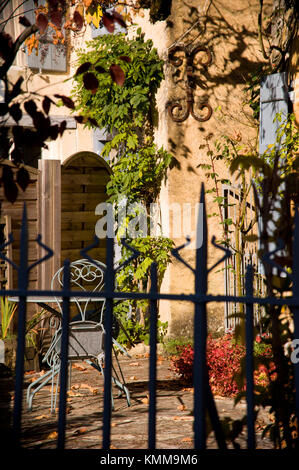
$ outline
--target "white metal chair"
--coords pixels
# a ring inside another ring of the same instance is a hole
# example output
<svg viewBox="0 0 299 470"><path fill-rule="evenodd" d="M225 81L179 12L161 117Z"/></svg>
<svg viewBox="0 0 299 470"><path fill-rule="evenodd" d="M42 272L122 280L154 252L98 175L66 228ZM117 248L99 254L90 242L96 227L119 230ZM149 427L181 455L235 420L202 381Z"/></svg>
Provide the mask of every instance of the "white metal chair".
<svg viewBox="0 0 299 470"><path fill-rule="evenodd" d="M86 293L86 297L71 298L72 309L76 315L71 317L69 331L68 359L70 366L72 361L85 360L104 376L104 367L105 355L104 346L105 332L104 328L105 298L97 299L88 297L88 291L101 291L104 286L104 274L106 266L98 261L92 263L84 258L70 263L70 286L72 290L82 290ZM51 412L55 412L57 399L57 391L59 386L61 337L62 329L61 323L62 315L62 299L53 297L53 303L55 299L58 307L57 315L55 310L51 308L54 320L51 325L54 331L50 346L43 359L51 369L28 386L27 393L27 407L31 410L34 396L42 387L51 382ZM117 368L112 364L112 383L118 388L120 396L124 391L128 406L130 406L130 397L116 352L115 347L125 354L130 357L126 351L116 340L118 328L117 320L113 318L112 344ZM51 284L51 290L58 290L63 284L63 266L54 275ZM71 379L71 366L69 370L69 386ZM112 397L112 409L114 406L113 395Z"/></svg>

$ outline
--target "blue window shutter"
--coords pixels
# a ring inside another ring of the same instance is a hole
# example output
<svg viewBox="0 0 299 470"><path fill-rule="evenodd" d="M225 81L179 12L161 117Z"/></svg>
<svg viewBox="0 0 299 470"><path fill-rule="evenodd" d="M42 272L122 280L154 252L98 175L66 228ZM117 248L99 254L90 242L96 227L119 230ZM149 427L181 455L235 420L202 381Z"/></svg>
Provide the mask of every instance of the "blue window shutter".
<svg viewBox="0 0 299 470"><path fill-rule="evenodd" d="M100 129L98 128L93 130L93 146L94 152L98 154L99 155L101 155L101 153L105 144L108 139L107 133L104 129Z"/></svg>
<svg viewBox="0 0 299 470"><path fill-rule="evenodd" d="M260 155L264 153L269 145L274 144L276 140L276 133L280 124L278 121L273 122L277 113L282 113L282 117L287 116L289 107L289 95L287 81L287 72L283 72L266 76L262 78L260 90L260 128L259 151Z"/></svg>
<svg viewBox="0 0 299 470"><path fill-rule="evenodd" d="M27 54L27 60L29 68L35 68L48 71L57 72L67 72L67 62L66 45L62 45L56 46L48 39L46 33L40 41L40 46L38 51L38 55L36 55L35 50L30 54L31 55ZM34 10L35 6L33 0L26 1L24 8L24 15L32 24L35 23L35 15Z"/></svg>

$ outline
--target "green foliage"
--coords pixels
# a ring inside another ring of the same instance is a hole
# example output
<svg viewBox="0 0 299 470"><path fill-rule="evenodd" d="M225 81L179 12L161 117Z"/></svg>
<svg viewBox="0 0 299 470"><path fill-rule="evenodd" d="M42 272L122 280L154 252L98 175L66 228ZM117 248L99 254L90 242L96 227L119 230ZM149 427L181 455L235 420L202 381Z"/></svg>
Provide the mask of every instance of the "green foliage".
<svg viewBox="0 0 299 470"><path fill-rule="evenodd" d="M139 251L140 255L137 259L130 262L117 274L117 283L118 287L121 291L132 292L148 291L150 279L150 268L153 262L157 264L158 282L158 287L160 286L167 266L170 261L170 252L174 245L172 240L164 237L147 237L130 240L130 246ZM121 311L117 310L117 314L120 315L132 341L136 343L142 341L147 344L149 340L149 316L147 315L149 304L149 300L132 300L130 303L133 309L132 317L128 319L128 312L121 307ZM168 322L161 322L158 317L157 326L158 327L157 336L158 342L162 342L167 330ZM121 262L127 260L131 255L131 251L124 247ZM120 330L119 342L127 342L126 335Z"/></svg>
<svg viewBox="0 0 299 470"><path fill-rule="evenodd" d="M117 129L117 134L105 149L108 154L112 147L117 147L124 141L127 149L136 149L138 145L137 130L142 128L149 115L155 94L163 78L163 61L160 60L151 40L144 41L144 34L138 29L136 39L130 39L123 34L107 35L100 36L86 43L90 50L78 50L78 60L79 64L91 63L93 73L98 81L98 87L95 92L86 89L83 82L83 74L75 76L75 85L72 93L76 98L77 102L76 109L86 116L95 120L99 128L103 128L112 133ZM112 65L119 65L125 74L125 82L121 87L114 82L110 74L104 73Z"/></svg>
<svg viewBox="0 0 299 470"><path fill-rule="evenodd" d="M130 39L123 34L100 36L87 43L89 50L78 50L79 70L89 71L97 83L96 87L91 86L86 88L86 73L76 73L73 94L76 98L76 109L81 111L86 117L93 119L99 128L104 128L113 134L112 140L105 145L102 154L109 155L112 149L117 149L117 155L112 161L112 174L107 186L108 202L115 203L115 212L119 210L117 203L125 200L127 204L143 204L146 212L145 217L148 230L151 223L150 204L156 201L159 195L162 183L166 176L173 157L165 150L156 146L153 140L153 117L155 101L155 94L163 78L163 61L159 58L151 40L146 41L139 27L136 38ZM125 241L140 252L138 259L129 263L117 275L117 285L120 290L128 292L148 291L150 280L149 274L151 263L157 263L158 281L160 286L167 265L170 261L170 251L173 247L172 241L167 238L146 236ZM128 303L121 303L115 307L118 317L128 333L132 342L148 341L149 321L147 313L148 301L129 301L134 310L128 316ZM136 217L136 213L128 213L116 230L118 239L122 237L132 219ZM124 71L125 77L121 87L118 83L123 80L113 80L110 67L121 67L116 69L120 76ZM158 319L158 340L163 340L167 327L167 323L162 323ZM130 257L132 253L123 246L121 263ZM120 329L118 340L125 345L128 341L126 334Z"/></svg>
<svg viewBox="0 0 299 470"><path fill-rule="evenodd" d="M239 157L233 162L232 171L240 170L246 172L251 166L256 169L254 188L256 204L261 221L260 246L259 254L264 265L264 274L263 278L266 296L282 299L289 296L289 292L292 287L291 280L285 277L285 272L292 272L294 212L291 207L299 201L298 193L299 165L298 155L299 143L299 132L293 115L289 115L285 120L279 113L275 118L280 124L277 131L276 140L262 155L253 154L247 156L247 160L243 157ZM260 407L269 406L274 419L264 432L269 434L276 448L294 448L296 444L296 438L297 432L295 420L295 399L294 366L290 359L291 350L290 345L293 338L294 316L293 312L285 306L277 305L267 305L260 324L264 331L269 333L266 343L268 347L259 356L260 366L264 367L264 373L268 379L267 387L258 387L256 398L257 411ZM272 250L271 242L277 243L277 240L282 240L284 246L282 251L275 257L275 261L281 269L274 268L262 256Z"/></svg>
<svg viewBox="0 0 299 470"><path fill-rule="evenodd" d="M246 93L247 97L246 101L252 110L253 118L257 121L259 121L260 109L260 85L262 77L270 73L275 73L268 64L263 64L257 68L257 70L252 73L249 73L249 78L246 85L244 92Z"/></svg>
<svg viewBox="0 0 299 470"><path fill-rule="evenodd" d="M38 335L42 330L41 322L44 318L47 312L45 310L41 310L33 315L30 319L26 321L26 325L25 336L27 341L34 347L37 352L39 352Z"/></svg>
<svg viewBox="0 0 299 470"><path fill-rule="evenodd" d="M116 159L112 167L113 171L111 178L107 185L107 192L110 202L117 202L119 197L122 196L126 198L128 202L142 202L147 205L156 200L159 194L162 182L166 177L167 171L172 160L172 156L162 148L158 149L154 143L138 148L138 152L128 151L118 159Z"/></svg>
<svg viewBox="0 0 299 470"><path fill-rule="evenodd" d="M148 316L142 324L138 319L136 313L136 311L129 315L128 305L118 304L114 310L117 317L121 322L124 329L120 328L119 333L117 340L118 342L126 347L130 347L133 345L143 342L148 345L149 343L149 331L150 325ZM168 326L168 322L161 322L158 318L157 325L157 340L159 343L163 343L165 335L166 335Z"/></svg>
<svg viewBox="0 0 299 470"><path fill-rule="evenodd" d="M141 285L145 286L147 283L151 265L154 261L157 265L158 277L158 283L160 284L168 264L171 260L170 253L174 246L173 241L165 237L149 237L137 238L130 241L130 246L139 251L140 255L137 260L132 261L117 274L117 283L121 290L139 291ZM124 248L123 253L122 262L129 258L132 254L130 250Z"/></svg>
<svg viewBox="0 0 299 470"><path fill-rule="evenodd" d="M178 336L180 337L170 337L165 340L163 345L164 349L165 352L167 356L173 356L182 348L188 345L193 345L193 338L186 337L182 336L183 337Z"/></svg>
<svg viewBox="0 0 299 470"><path fill-rule="evenodd" d="M9 301L7 297L1 297L0 301L1 313L1 339L9 339L11 335L10 336L9 328L13 319L17 306L16 304L10 301Z"/></svg>

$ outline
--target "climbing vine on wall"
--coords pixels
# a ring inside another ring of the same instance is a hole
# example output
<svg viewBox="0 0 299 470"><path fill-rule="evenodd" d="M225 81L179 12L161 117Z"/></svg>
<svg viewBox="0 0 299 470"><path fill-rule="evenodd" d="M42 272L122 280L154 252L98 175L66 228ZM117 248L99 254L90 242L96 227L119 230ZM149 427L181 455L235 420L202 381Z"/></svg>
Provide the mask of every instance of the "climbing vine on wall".
<svg viewBox="0 0 299 470"><path fill-rule="evenodd" d="M149 290L149 271L152 261L157 263L159 283L160 286L167 265L170 261L170 252L174 242L162 236L151 236L150 228L152 223L151 204L158 200L162 184L171 165L172 157L163 147L159 148L154 141L155 95L163 78L163 64L151 40L145 40L140 27L135 37L131 39L122 34L100 36L87 43L88 50L78 50L78 72L75 76L73 93L76 103L76 109L89 118L88 127L92 122L100 128L104 128L113 135L112 140L105 145L102 154L110 157L112 172L111 178L107 186L108 202L114 203L116 220L118 220L119 201L125 201L125 205L137 203L145 207L146 233L140 233L134 237L126 230L136 213L128 211L117 228L117 235L119 239L125 235L126 241L140 252L140 258L129 263L119 274L117 278L118 288L128 291ZM133 302L133 319L126 319L127 311L123 311L123 306L119 307L122 320L127 326L134 341L146 340L148 334L147 301ZM96 86L86 87L87 73L92 74ZM165 333L167 325L160 322L158 331L160 340ZM131 254L126 247L122 247L122 260L127 259ZM113 72L118 76L113 81Z"/></svg>

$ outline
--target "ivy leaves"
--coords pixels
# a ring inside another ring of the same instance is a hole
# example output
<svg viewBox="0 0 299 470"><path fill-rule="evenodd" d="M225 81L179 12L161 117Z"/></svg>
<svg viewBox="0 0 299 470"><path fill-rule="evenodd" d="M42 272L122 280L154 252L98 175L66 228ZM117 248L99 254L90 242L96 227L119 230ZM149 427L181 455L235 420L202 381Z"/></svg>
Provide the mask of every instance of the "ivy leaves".
<svg viewBox="0 0 299 470"><path fill-rule="evenodd" d="M136 133L136 129L143 126L151 105L152 98L160 84L163 77L163 61L160 60L151 40L145 41L139 29L136 38L131 40L123 34L109 35L100 36L87 44L90 48L88 52L81 50L77 51L79 64L74 79L73 95L77 98L78 105L76 109L91 116L97 121L99 128L105 128L110 132L117 129L118 133L127 133L129 142L129 148L133 148L134 142L132 135Z"/></svg>
<svg viewBox="0 0 299 470"><path fill-rule="evenodd" d="M107 187L107 193L110 197L109 202L116 202L120 194L124 195L130 202L141 202L147 205L156 200L159 194L162 181L166 177L167 171L172 160L172 156L162 148L158 149L155 144L137 149L139 152L129 151L113 164L113 172Z"/></svg>

